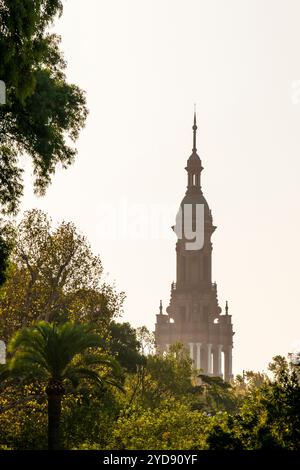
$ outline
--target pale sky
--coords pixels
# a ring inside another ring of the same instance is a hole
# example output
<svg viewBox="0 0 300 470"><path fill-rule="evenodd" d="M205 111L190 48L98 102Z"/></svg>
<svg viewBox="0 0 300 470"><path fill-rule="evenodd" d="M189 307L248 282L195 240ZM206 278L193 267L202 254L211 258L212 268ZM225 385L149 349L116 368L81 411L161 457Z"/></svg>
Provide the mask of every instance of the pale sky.
<svg viewBox="0 0 300 470"><path fill-rule="evenodd" d="M191 152L193 104L197 103L198 127L198 152L203 162L202 189L211 209L217 229L213 236L213 278L218 284L218 296L221 307L228 299L234 327L233 369L235 374L245 369L263 370L275 354L287 354L300 339L299 290L300 249L299 179L300 165L300 2L295 0L70 0L65 2L64 15L53 28L62 36L62 48L68 63L67 79L85 89L90 112L86 126L77 143L78 155L75 164L67 170L58 170L44 198L34 198L28 177L22 210L38 207L48 212L54 221L71 220L87 236L95 252L101 255L105 271L127 297L123 319L137 326L145 324L153 331L160 298L166 308L169 302L170 284L175 278L175 237L170 228L186 187L185 163ZM150 229L136 238L120 229L120 215L126 205L129 209L129 233L136 218L132 212L142 210L151 215ZM168 235L148 233L156 219L156 213L165 208L167 214L163 221L163 228ZM117 226L115 233L107 233L107 209L116 214Z"/></svg>

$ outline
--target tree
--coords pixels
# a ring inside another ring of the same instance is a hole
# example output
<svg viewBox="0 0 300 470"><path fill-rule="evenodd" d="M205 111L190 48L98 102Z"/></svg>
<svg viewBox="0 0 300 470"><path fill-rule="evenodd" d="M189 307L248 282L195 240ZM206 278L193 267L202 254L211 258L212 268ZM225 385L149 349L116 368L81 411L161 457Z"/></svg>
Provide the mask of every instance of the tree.
<svg viewBox="0 0 300 470"><path fill-rule="evenodd" d="M192 361L187 351L183 345L179 343L171 345L168 353L164 356L158 355L148 356L146 369L148 373L153 381L153 387L151 388L145 387L144 394L152 401L156 402L157 400L166 398L171 396L185 399L188 394L192 393L194 388L192 383L192 379L194 372L192 366Z"/></svg>
<svg viewBox="0 0 300 470"><path fill-rule="evenodd" d="M82 379L87 379L101 385L106 382L119 387L115 375L110 376L100 375L99 366L104 365L106 369L112 370L116 375L116 364L111 359L91 353L87 354L88 348L103 348L103 341L90 325L83 325L72 323L67 323L60 325L51 324L44 322L40 322L31 327L23 329L16 333L10 343L8 349L12 356L9 362L8 368L11 372L29 376L34 376L46 383L46 391L48 402L48 446L50 450L56 450L60 448L60 434L61 404L62 398L65 393L65 382L70 381L73 386L77 387Z"/></svg>
<svg viewBox="0 0 300 470"><path fill-rule="evenodd" d="M232 430L227 427L227 429L224 429L224 425L222 426L219 424L214 424L213 426L207 433L206 441L209 449L212 450L241 450L243 447L241 442L238 437L237 438ZM229 419L225 419L226 425L228 420Z"/></svg>
<svg viewBox="0 0 300 470"><path fill-rule="evenodd" d="M201 380L201 388L203 391L203 396L200 395L201 400L194 405L199 405L200 409L202 409L212 414L222 410L225 411L236 412L238 408L238 401L231 384L225 381L219 377L213 377L202 374L198 375Z"/></svg>
<svg viewBox="0 0 300 470"><path fill-rule="evenodd" d="M274 377L270 377L259 373L247 372L244 381L246 385L239 408L235 414L224 416L223 428L224 434L222 438L229 445L248 450L259 449L276 449L299 450L300 434L300 390L299 379L294 365L281 356L276 356L268 367ZM212 432L212 448L216 448L216 440L214 436L222 434L219 429ZM230 419L230 427L226 424Z"/></svg>
<svg viewBox="0 0 300 470"><path fill-rule="evenodd" d="M144 355L151 355L155 354L155 336L153 332L150 332L146 326L142 326L137 328L136 333L137 338L140 344L141 353Z"/></svg>
<svg viewBox="0 0 300 470"><path fill-rule="evenodd" d="M61 435L66 449L183 449L238 450L275 449L299 450L300 410L298 363L294 364L281 357L275 357L271 365L272 377L262 373L247 372L232 383L231 388L225 387L220 378L204 377L202 385L195 385L191 380L190 360L184 349L178 344L165 356L152 356L146 359L146 363L137 367L136 372L125 371L125 383L121 375L124 393L114 386L109 384L99 388L86 381L82 381L75 390L66 378L63 385L66 391L62 403ZM45 378L42 382L39 368L32 368L33 374L25 379L19 375L7 377L7 371L3 365L3 376L0 369L0 448L19 449L45 449L47 422ZM88 352L74 359L75 365L88 364ZM231 393L234 397L234 408L231 403ZM109 371L103 370L104 379Z"/></svg>
<svg viewBox="0 0 300 470"><path fill-rule="evenodd" d="M137 338L135 329L131 327L129 323L119 323L112 321L109 327L109 349L111 353L118 361L123 368L130 372L136 371L137 367L145 363L145 358L141 354L139 350L140 348L140 343Z"/></svg>
<svg viewBox="0 0 300 470"><path fill-rule="evenodd" d="M21 153L31 157L35 179L35 192L43 195L58 164L66 168L73 162L76 150L67 143L67 139L75 141L85 122L87 112L84 94L77 86L67 83L64 72L66 65L59 47L60 39L57 35L47 32L57 15L62 15L63 6L61 0L1 0L0 5L0 79L6 83L6 103L0 106L0 205L4 213L16 213L23 191L22 170L18 159Z"/></svg>
<svg viewBox="0 0 300 470"><path fill-rule="evenodd" d="M25 212L24 218L15 229L12 243L14 247L11 253L6 283L0 289L0 336L7 341L15 331L36 321L41 320L60 322L71 320L96 323L101 327L101 331L108 328L109 321L120 312L124 297L123 293L116 293L114 287L105 283L101 283L102 265L100 258L92 253L90 246L84 236L80 234L72 223L61 223L56 229L52 229L51 222L44 212L37 210Z"/></svg>
<svg viewBox="0 0 300 470"><path fill-rule="evenodd" d="M144 356L144 362L141 363L134 374L127 375L124 387L127 393L119 399L123 401L123 410L124 414L130 415L133 408L138 407L155 409L163 402L174 398L178 401L190 405L193 399L195 387L192 383L193 370L192 369L192 362L187 352L183 346L179 344L171 345L169 353L165 356L157 355Z"/></svg>
<svg viewBox="0 0 300 470"><path fill-rule="evenodd" d="M178 401L173 397L158 404L154 409L139 407L135 407L130 414L121 414L116 422L109 442L107 447L108 449L129 450L181 450L202 449L206 449L205 438L209 418L202 413L195 411L191 411L187 405Z"/></svg>

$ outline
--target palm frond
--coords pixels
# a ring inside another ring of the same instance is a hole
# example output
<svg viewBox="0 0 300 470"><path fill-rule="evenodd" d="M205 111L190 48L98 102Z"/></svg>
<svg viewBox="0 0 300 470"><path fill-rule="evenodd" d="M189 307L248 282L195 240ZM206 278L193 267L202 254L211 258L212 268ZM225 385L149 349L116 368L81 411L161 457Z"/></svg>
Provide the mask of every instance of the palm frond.
<svg viewBox="0 0 300 470"><path fill-rule="evenodd" d="M78 370L87 370L93 366L105 366L112 370L118 376L118 366L117 362L102 355L86 352L93 348L103 348L105 344L104 340L96 333L93 325L86 325L70 322L57 325L41 321L31 327L22 329L12 338L8 348L12 355L8 366L10 370L27 375L31 375L36 372L38 376L44 375L52 378L61 379L69 377L71 381L75 384L76 380L75 373L74 360L77 356L80 357L79 366ZM92 372L89 377L96 379L97 373ZM83 371L76 374L82 375ZM71 379L71 370L73 375Z"/></svg>

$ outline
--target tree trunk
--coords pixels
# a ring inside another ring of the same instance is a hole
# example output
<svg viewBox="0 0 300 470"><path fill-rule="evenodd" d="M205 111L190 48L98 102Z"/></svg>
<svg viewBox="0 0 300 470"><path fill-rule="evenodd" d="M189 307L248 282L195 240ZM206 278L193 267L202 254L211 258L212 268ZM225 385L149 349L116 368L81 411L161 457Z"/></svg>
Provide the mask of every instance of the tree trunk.
<svg viewBox="0 0 300 470"><path fill-rule="evenodd" d="M64 390L61 381L50 380L46 390L47 395L48 399L48 450L58 450L61 448L60 437L60 428L61 406L61 402Z"/></svg>

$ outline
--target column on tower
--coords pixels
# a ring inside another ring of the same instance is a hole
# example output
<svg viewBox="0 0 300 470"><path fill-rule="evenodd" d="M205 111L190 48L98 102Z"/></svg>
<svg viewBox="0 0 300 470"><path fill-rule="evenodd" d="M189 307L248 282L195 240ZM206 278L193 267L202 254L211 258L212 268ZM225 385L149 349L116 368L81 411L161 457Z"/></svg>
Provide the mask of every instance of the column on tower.
<svg viewBox="0 0 300 470"><path fill-rule="evenodd" d="M201 367L201 343L196 343L196 368L199 370Z"/></svg>
<svg viewBox="0 0 300 470"><path fill-rule="evenodd" d="M214 376L218 375L218 350L216 345L214 345L212 350L213 362L213 374Z"/></svg>
<svg viewBox="0 0 300 470"><path fill-rule="evenodd" d="M190 357L192 360L194 365L194 343L187 343L189 344L190 352Z"/></svg>
<svg viewBox="0 0 300 470"><path fill-rule="evenodd" d="M229 380L232 378L232 348L231 346L227 346L224 350L225 359L224 362L224 380L228 381Z"/></svg>
<svg viewBox="0 0 300 470"><path fill-rule="evenodd" d="M207 347L208 346L204 345L201 347L200 362L200 367L202 370L203 374L205 374L206 376L208 369L208 356Z"/></svg>
<svg viewBox="0 0 300 470"><path fill-rule="evenodd" d="M209 343L207 345L207 375L211 375L212 371L212 345L213 344Z"/></svg>
<svg viewBox="0 0 300 470"><path fill-rule="evenodd" d="M221 357L222 349L222 345L216 344L213 349L213 375L216 376L220 376L222 373L222 355Z"/></svg>
<svg viewBox="0 0 300 470"><path fill-rule="evenodd" d="M218 363L219 367L219 373L220 377L223 377L222 364L222 357L223 345L219 344L218 347L218 355L219 365Z"/></svg>

